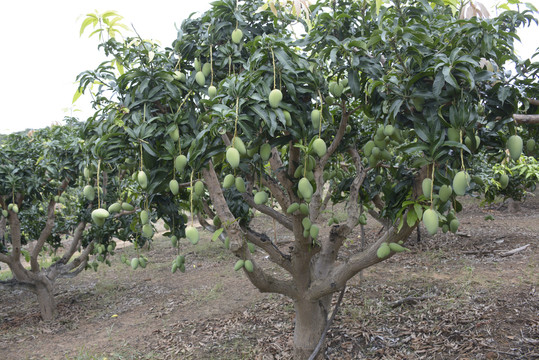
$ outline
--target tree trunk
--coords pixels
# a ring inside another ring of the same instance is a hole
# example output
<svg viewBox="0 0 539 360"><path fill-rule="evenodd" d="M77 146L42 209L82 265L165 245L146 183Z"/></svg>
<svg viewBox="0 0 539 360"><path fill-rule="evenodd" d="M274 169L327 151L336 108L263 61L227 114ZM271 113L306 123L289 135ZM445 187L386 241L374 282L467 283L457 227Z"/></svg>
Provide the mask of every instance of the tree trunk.
<svg viewBox="0 0 539 360"><path fill-rule="evenodd" d="M53 286L52 282L40 282L36 284L35 290L40 308L41 316L44 321L48 321L53 320L57 313L56 304L53 292Z"/></svg>
<svg viewBox="0 0 539 360"><path fill-rule="evenodd" d="M328 315L328 309L327 307L330 302L324 299L313 302L302 299L294 302L295 311L294 348L294 360L307 360L314 350L321 337L327 323ZM322 350L317 358L321 358Z"/></svg>

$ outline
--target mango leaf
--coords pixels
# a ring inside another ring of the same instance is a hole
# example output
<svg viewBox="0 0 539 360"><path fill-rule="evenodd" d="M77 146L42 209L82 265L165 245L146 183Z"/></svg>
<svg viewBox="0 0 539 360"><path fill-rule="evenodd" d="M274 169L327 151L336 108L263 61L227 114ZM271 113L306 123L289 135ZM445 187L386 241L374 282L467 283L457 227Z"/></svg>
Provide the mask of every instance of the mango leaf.
<svg viewBox="0 0 539 360"><path fill-rule="evenodd" d="M419 219L421 219L423 214L423 208L420 204L416 203L414 203L414 209L416 214Z"/></svg>
<svg viewBox="0 0 539 360"><path fill-rule="evenodd" d="M443 77L444 75L444 80L456 89L460 89L460 88L456 80L452 74L451 72L451 68L447 66L446 66L442 69Z"/></svg>
<svg viewBox="0 0 539 360"><path fill-rule="evenodd" d="M438 72L436 75L433 85L433 94L437 97L439 97L443 88L445 84L444 75L441 73L443 72Z"/></svg>
<svg viewBox="0 0 539 360"><path fill-rule="evenodd" d="M220 228L216 230L213 234L211 238L211 240L212 242L217 240L218 238L222 233L224 229L222 228Z"/></svg>
<svg viewBox="0 0 539 360"><path fill-rule="evenodd" d="M409 227L413 227L417 221L418 219L418 217L415 211L411 209L407 212L406 219L407 223Z"/></svg>
<svg viewBox="0 0 539 360"><path fill-rule="evenodd" d="M82 94L82 90L79 86L76 91L74 95L72 100L72 104L74 104L79 98Z"/></svg>
<svg viewBox="0 0 539 360"><path fill-rule="evenodd" d="M348 84L352 93L355 97L360 97L361 95L361 86L358 75L357 71L353 69L349 69L348 72L348 79L349 83Z"/></svg>
<svg viewBox="0 0 539 360"><path fill-rule="evenodd" d="M501 86L498 90L498 99L502 102L502 106L505 101L511 94L511 90L507 87L505 87Z"/></svg>
<svg viewBox="0 0 539 360"><path fill-rule="evenodd" d="M30 260L30 255L29 251L25 250L22 250L21 248L21 253L24 255L25 259L26 262L30 262L31 258Z"/></svg>

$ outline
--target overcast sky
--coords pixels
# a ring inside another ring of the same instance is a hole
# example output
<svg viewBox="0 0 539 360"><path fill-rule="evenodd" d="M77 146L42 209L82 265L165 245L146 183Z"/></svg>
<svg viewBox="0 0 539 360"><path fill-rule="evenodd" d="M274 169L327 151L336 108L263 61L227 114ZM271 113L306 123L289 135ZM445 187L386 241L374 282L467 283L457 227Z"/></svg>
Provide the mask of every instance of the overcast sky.
<svg viewBox="0 0 539 360"><path fill-rule="evenodd" d="M124 23L129 25L133 24L142 37L158 40L165 46L169 46L176 37L175 23L179 26L184 18L193 12L202 12L208 9L210 0L179 0L173 1L155 0L151 1L105 0L80 1L68 0L50 0L10 1L4 0L0 5L0 11L3 15L0 24L0 31L2 35L1 72L0 103L2 107L0 118L0 133L8 133L29 128L40 128L62 120L65 115L73 115L83 119L91 114L88 99L80 98L72 108L71 101L76 88L75 78L82 71L95 68L104 58L97 48L98 42L97 37L88 38L89 31L79 38L79 31L81 23L87 13L98 11L114 10L124 17ZM539 30L535 27L520 34L525 46L518 49L520 56L530 56L539 44ZM527 0L538 7L539 0Z"/></svg>

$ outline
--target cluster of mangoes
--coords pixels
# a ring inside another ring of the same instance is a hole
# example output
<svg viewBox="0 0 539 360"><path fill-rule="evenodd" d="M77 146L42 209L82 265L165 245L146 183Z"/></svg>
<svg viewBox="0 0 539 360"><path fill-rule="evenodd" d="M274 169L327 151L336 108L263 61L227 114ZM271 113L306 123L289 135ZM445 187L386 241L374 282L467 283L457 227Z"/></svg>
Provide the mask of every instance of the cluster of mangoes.
<svg viewBox="0 0 539 360"><path fill-rule="evenodd" d="M364 154L368 161L370 167L375 167L379 162L383 160L387 161L391 160L393 156L387 148L390 145L399 145L402 141L401 131L390 124L383 126L379 126L376 131L373 139L368 141L363 147Z"/></svg>

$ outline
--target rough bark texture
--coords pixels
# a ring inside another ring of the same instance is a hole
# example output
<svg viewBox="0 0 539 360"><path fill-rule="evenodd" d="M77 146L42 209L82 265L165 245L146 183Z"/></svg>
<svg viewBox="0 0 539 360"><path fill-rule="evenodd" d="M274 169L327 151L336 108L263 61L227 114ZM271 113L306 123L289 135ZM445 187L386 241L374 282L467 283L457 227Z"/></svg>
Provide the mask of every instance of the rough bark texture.
<svg viewBox="0 0 539 360"><path fill-rule="evenodd" d="M53 292L53 283L49 281L45 280L46 281L36 283L35 292L36 293L40 309L42 319L45 321L53 320L57 312L56 303Z"/></svg>
<svg viewBox="0 0 539 360"><path fill-rule="evenodd" d="M304 299L294 301L295 314L294 345L294 359L299 360L306 360L313 352L322 335L327 322L328 312L327 304L325 304L330 302L321 300L315 301L311 301Z"/></svg>

